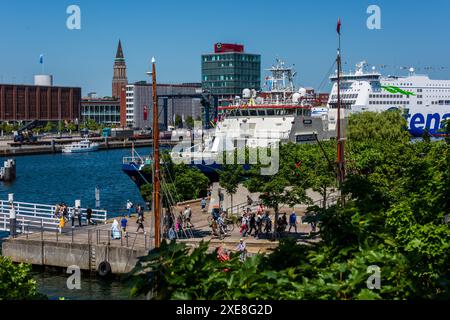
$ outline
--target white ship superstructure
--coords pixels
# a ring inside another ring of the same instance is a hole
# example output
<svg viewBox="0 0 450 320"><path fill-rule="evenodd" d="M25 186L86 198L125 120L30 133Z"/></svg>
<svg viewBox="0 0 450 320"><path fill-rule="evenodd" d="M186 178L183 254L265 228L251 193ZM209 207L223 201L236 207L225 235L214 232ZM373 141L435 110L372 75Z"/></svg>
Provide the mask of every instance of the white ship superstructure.
<svg viewBox="0 0 450 320"><path fill-rule="evenodd" d="M367 65L364 61L356 65L355 73L341 74L341 97L342 115L352 112L371 111L382 111L396 109L405 110L410 132L416 136L421 136L426 128L431 134L437 135L441 126L441 121L450 118L450 80L433 80L425 75L416 75L414 68L409 68L409 75L405 77L395 76L384 77L373 68L367 72ZM337 75L333 75L329 78L334 82L328 103L329 111L329 129L334 131L336 126L337 84Z"/></svg>
<svg viewBox="0 0 450 320"><path fill-rule="evenodd" d="M320 115L316 118L312 118L312 98L308 96L304 87L296 91L293 80L295 73L292 67L286 67L282 61L277 60L277 64L266 70L272 74L266 80L266 90L258 93L254 90L244 89L241 97L237 97L231 105L219 107L219 117L213 132L208 138L204 136L202 141L191 148L182 152L172 151L172 158L189 158L195 161L199 159L216 159L218 155L225 151L230 151L247 147L252 148L266 148L282 142L293 140L298 143L315 140L315 134L318 134L319 138L323 139L323 132L327 129Z"/></svg>

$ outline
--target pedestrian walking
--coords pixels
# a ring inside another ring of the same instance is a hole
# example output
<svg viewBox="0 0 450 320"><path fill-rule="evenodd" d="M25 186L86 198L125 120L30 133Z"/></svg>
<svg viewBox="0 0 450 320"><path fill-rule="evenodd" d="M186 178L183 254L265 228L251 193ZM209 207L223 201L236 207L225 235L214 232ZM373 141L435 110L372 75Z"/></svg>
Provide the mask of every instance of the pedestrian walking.
<svg viewBox="0 0 450 320"><path fill-rule="evenodd" d="M172 227L173 222L172 215L169 211L166 211L166 212L163 219L163 233L167 236L169 231Z"/></svg>
<svg viewBox="0 0 450 320"><path fill-rule="evenodd" d="M121 227L123 232L126 233L126 230L128 221L125 216L121 219Z"/></svg>
<svg viewBox="0 0 450 320"><path fill-rule="evenodd" d="M59 219L59 227L58 225L59 234L61 234L63 229L65 225L65 220L63 216L62 215Z"/></svg>
<svg viewBox="0 0 450 320"><path fill-rule="evenodd" d="M139 217L136 222L138 224L138 228L137 228L136 232L140 232L139 231L141 228L143 232L145 231L143 222L143 218L141 217Z"/></svg>
<svg viewBox="0 0 450 320"><path fill-rule="evenodd" d="M246 245L242 238L241 238L239 243L238 244L236 248L237 250L240 254L240 261L245 261L247 252Z"/></svg>
<svg viewBox="0 0 450 320"><path fill-rule="evenodd" d="M82 213L80 207L76 207L75 210L75 216L76 216L78 220L79 226L80 228L82 225Z"/></svg>
<svg viewBox="0 0 450 320"><path fill-rule="evenodd" d="M252 230L253 231L255 232L254 236L256 237L257 233L256 219L256 215L257 214L253 213L250 215L249 224L249 229L248 233L251 237Z"/></svg>
<svg viewBox="0 0 450 320"><path fill-rule="evenodd" d="M266 235L272 231L272 221L270 217L268 212L265 212L264 217L263 215L263 220L265 223L264 231L266 234Z"/></svg>
<svg viewBox="0 0 450 320"><path fill-rule="evenodd" d="M201 203L201 208L202 212L205 212L206 210L206 199L204 198L202 198Z"/></svg>
<svg viewBox="0 0 450 320"><path fill-rule="evenodd" d="M242 219L241 227L240 232L243 237L245 237L247 236L248 226L248 219L247 214L244 214L243 218Z"/></svg>
<svg viewBox="0 0 450 320"><path fill-rule="evenodd" d="M65 219L67 222L69 218L69 214L67 205L64 202L62 205L64 219Z"/></svg>
<svg viewBox="0 0 450 320"><path fill-rule="evenodd" d="M87 208L86 212L86 216L87 224L90 225L94 223L91 221L92 217L92 210L91 208Z"/></svg>
<svg viewBox="0 0 450 320"><path fill-rule="evenodd" d="M256 225L255 238L256 236L259 240L260 235L262 232L262 217L260 213L259 212L256 216Z"/></svg>
<svg viewBox="0 0 450 320"><path fill-rule="evenodd" d="M251 197L249 196L251 195L247 195L247 205L250 206L253 204L253 201Z"/></svg>
<svg viewBox="0 0 450 320"><path fill-rule="evenodd" d="M129 200L127 200L126 208L128 213L128 217L131 218L131 212L133 207L133 203Z"/></svg>
<svg viewBox="0 0 450 320"><path fill-rule="evenodd" d="M111 237L113 240L116 239L120 239L121 237L121 235L118 226L119 225L117 220L115 218L111 227Z"/></svg>
<svg viewBox="0 0 450 320"><path fill-rule="evenodd" d="M136 211L138 216L139 217L143 217L144 213L143 207L139 204L137 207Z"/></svg>
<svg viewBox="0 0 450 320"><path fill-rule="evenodd" d="M75 208L72 208L69 213L69 219L71 220L71 224L73 228L75 225Z"/></svg>
<svg viewBox="0 0 450 320"><path fill-rule="evenodd" d="M296 234L297 232L297 217L295 211L293 211L290 216L289 219L289 226L290 224L288 232L290 233L291 232L291 228L294 227L295 231Z"/></svg>

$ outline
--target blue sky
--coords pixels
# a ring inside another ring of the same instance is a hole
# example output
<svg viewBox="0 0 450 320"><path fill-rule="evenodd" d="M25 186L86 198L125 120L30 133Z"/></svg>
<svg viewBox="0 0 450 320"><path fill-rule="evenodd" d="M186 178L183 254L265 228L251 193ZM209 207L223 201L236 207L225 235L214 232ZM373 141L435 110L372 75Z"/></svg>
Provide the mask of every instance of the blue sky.
<svg viewBox="0 0 450 320"><path fill-rule="evenodd" d="M40 72L39 55L45 54L45 71L54 75L55 85L82 86L84 96L92 90L101 95L111 95L112 67L118 40L121 39L127 64L129 81L145 80L152 55L157 59L158 81L167 83L188 82L201 82L200 54L212 52L214 42L243 43L247 52L262 54L262 68L269 67L277 56L290 64L294 64L298 73L297 84L316 87L327 77L336 53L337 41L335 29L337 18L341 16L343 57L349 68L363 58L372 64L391 66L382 72L389 74L402 74L399 66L434 67L428 74L433 78L450 79L450 42L447 37L450 30L450 1L444 0L412 1L403 0L377 1L354 0L338 1L290 1L199 0L195 1L155 0L97 0L67 1L42 0L38 1L2 1L0 13L0 32L2 44L0 59L0 83L32 83L33 75ZM67 16L66 9L71 3L81 7L81 30L67 30L66 25ZM367 15L366 10L371 3L381 7L381 30L369 30L366 26Z"/></svg>

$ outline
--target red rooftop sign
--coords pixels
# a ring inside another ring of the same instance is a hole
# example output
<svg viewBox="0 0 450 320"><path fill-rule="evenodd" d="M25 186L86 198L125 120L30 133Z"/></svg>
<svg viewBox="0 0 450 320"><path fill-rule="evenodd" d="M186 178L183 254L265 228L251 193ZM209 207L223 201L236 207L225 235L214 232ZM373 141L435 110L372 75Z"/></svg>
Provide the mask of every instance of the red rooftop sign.
<svg viewBox="0 0 450 320"><path fill-rule="evenodd" d="M214 51L215 53L232 52L244 52L244 47L243 45L233 44L220 43L216 43L214 46Z"/></svg>

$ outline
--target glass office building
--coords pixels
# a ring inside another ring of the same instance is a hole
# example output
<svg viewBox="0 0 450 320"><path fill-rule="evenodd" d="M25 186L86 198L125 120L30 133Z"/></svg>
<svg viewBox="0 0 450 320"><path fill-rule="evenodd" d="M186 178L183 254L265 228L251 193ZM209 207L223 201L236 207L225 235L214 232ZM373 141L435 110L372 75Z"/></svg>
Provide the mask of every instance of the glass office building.
<svg viewBox="0 0 450 320"><path fill-rule="evenodd" d="M245 53L243 45L225 44L217 43L213 54L202 54L202 89L208 90L214 95L218 96L219 99L232 99L236 96L241 96L243 89L247 88L259 90L261 81L261 56L258 54L253 54Z"/></svg>
<svg viewBox="0 0 450 320"><path fill-rule="evenodd" d="M120 126L120 100L116 99L100 98L96 98L92 99L88 98L84 98L81 103L81 123L85 123L89 118L100 124L115 126Z"/></svg>

